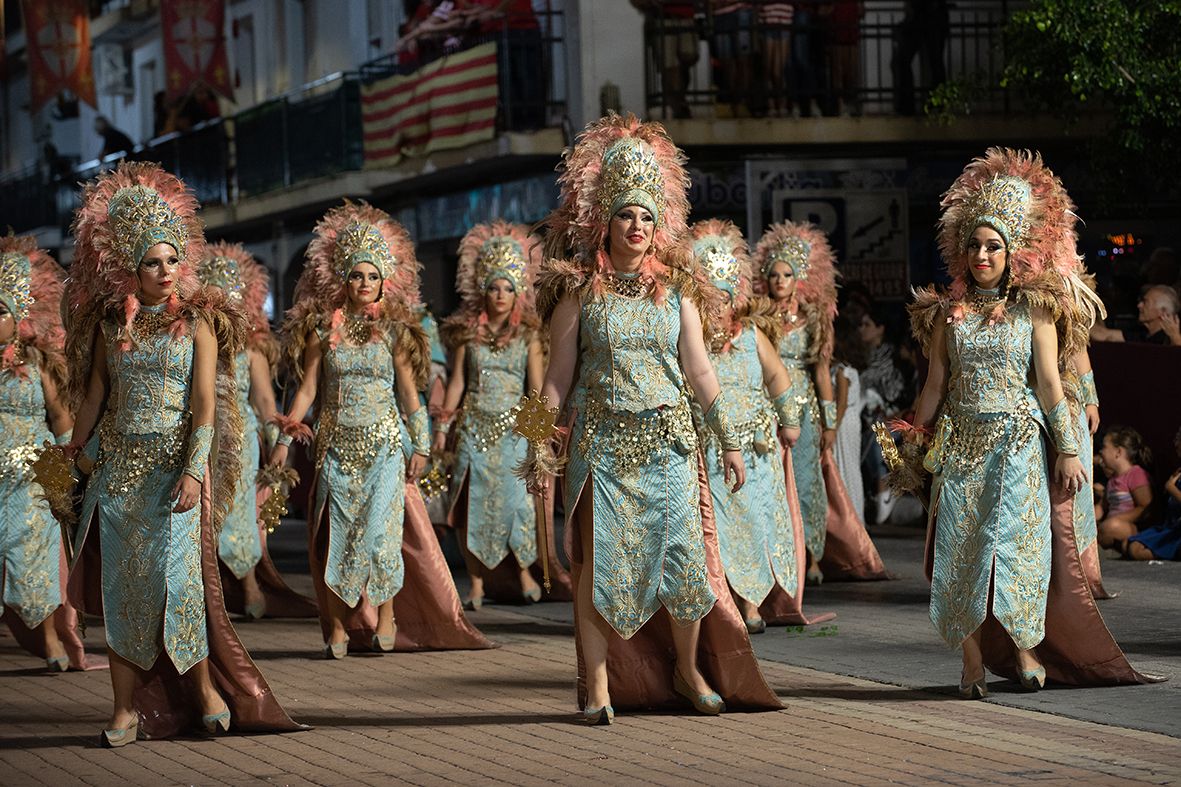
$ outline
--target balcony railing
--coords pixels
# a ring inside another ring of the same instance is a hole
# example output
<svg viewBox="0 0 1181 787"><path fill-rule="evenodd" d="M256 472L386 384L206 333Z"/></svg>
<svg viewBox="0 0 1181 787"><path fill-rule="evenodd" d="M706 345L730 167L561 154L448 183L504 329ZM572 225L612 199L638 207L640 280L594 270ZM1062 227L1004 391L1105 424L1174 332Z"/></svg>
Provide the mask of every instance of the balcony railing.
<svg viewBox="0 0 1181 787"><path fill-rule="evenodd" d="M999 87L1003 66L1002 29L1011 12L1024 4L1017 0L840 0L812 4L749 0L729 14L701 13L705 3L685 2L652 2L645 24L647 106L652 113L662 118L870 115L914 115L922 112L936 87L953 81L962 86L956 101L970 100L975 111L1005 112L1010 97Z"/></svg>
<svg viewBox="0 0 1181 787"><path fill-rule="evenodd" d="M89 180L125 159L157 162L186 182L203 205L228 204L342 172L360 170L364 164L360 88L362 81L394 73L405 65L384 57L355 71L335 74L232 116L207 121L190 131L156 138L130 152L71 166L60 161L55 174L49 174L48 167L31 169L0 178L0 216L18 232L51 225L66 230L78 203L77 182ZM535 129L562 124L566 99L561 12L538 12L539 29L522 36L508 27L465 41L465 45L484 43L490 36L501 44L498 131Z"/></svg>

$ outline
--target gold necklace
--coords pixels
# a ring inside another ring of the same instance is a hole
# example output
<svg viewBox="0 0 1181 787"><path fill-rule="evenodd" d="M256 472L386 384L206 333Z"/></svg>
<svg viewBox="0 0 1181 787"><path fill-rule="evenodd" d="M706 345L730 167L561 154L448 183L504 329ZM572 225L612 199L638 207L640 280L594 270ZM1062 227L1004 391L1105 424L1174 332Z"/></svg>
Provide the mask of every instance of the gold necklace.
<svg viewBox="0 0 1181 787"><path fill-rule="evenodd" d="M372 329L371 322L363 315L348 314L342 329L345 337L351 345L361 346L368 343L372 335Z"/></svg>
<svg viewBox="0 0 1181 787"><path fill-rule="evenodd" d="M177 317L166 310L152 311L142 309L137 313L132 326L132 332L135 338L141 341L153 337L172 324Z"/></svg>
<svg viewBox="0 0 1181 787"><path fill-rule="evenodd" d="M619 296L630 298L638 298L647 294L648 284L640 277L625 277L614 274L608 274L604 278L607 289Z"/></svg>
<svg viewBox="0 0 1181 787"><path fill-rule="evenodd" d="M1003 300L998 291L993 291L974 289L968 299L970 307L977 311L984 311L991 310L995 305Z"/></svg>

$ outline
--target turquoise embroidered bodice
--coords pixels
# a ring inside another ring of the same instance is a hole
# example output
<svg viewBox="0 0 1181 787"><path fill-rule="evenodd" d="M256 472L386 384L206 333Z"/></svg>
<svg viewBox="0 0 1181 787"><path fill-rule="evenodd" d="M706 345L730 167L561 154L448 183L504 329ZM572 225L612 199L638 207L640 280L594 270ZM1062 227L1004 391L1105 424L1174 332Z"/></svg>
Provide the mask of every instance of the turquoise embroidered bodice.
<svg viewBox="0 0 1181 787"><path fill-rule="evenodd" d="M773 412L764 388L762 369L758 356L757 341L754 329L747 325L735 340L727 353L710 354L721 388L726 394L722 401L726 410L725 415L740 437L744 451L752 448L764 454L771 445L775 425ZM710 430L699 427L699 432L708 445L717 439Z"/></svg>
<svg viewBox="0 0 1181 787"><path fill-rule="evenodd" d="M0 371L0 478L24 479L32 476L27 461L32 459L43 441L52 438L47 425L45 406L41 382L36 365L26 366L27 378L23 378L9 371Z"/></svg>
<svg viewBox="0 0 1181 787"><path fill-rule="evenodd" d="M340 342L335 348L326 348L324 355L325 383L324 407L338 425L348 427L371 426L397 410L395 398L395 374L391 347L384 341L371 341L359 347Z"/></svg>
<svg viewBox="0 0 1181 787"><path fill-rule="evenodd" d="M600 403L610 410L636 412L675 405L683 398L684 381L679 362L680 309L681 295L670 288L663 304L657 304L651 297L631 298L609 293L582 303L580 321L581 366L580 387L585 389L585 401Z"/></svg>
<svg viewBox="0 0 1181 787"><path fill-rule="evenodd" d="M799 328L785 332L779 344L779 351L781 359L789 371L804 369L809 365L807 360L809 348L809 329L806 325Z"/></svg>
<svg viewBox="0 0 1181 787"><path fill-rule="evenodd" d="M465 376L467 395L465 406L471 406L484 412L503 413L517 406L523 393L528 356L528 344L524 338L518 338L501 349L493 350L484 343L470 342L465 357Z"/></svg>
<svg viewBox="0 0 1181 787"><path fill-rule="evenodd" d="M1008 306L1003 321L991 326L986 324L987 315L967 311L963 320L949 326L947 343L950 376L947 404L950 413L1000 414L1035 411L1039 410L1031 383L1033 326L1027 308L1022 301Z"/></svg>
<svg viewBox="0 0 1181 787"><path fill-rule="evenodd" d="M191 328L183 335L175 338L166 330L134 341L130 349L121 352L114 324L104 323L111 391L111 404L107 410L114 415L114 430L120 434L131 435L164 434L172 432L183 425L189 413L189 394L193 363L194 347ZM144 307L144 311L158 311L157 307Z"/></svg>
<svg viewBox="0 0 1181 787"><path fill-rule="evenodd" d="M38 370L35 365L30 364L25 367L27 374L27 380L10 371L0 371L0 419L11 416L27 418L35 417L43 421L45 417L45 403ZM7 435L9 430L3 427L0 431ZM6 425L5 421L1 420L0 425Z"/></svg>

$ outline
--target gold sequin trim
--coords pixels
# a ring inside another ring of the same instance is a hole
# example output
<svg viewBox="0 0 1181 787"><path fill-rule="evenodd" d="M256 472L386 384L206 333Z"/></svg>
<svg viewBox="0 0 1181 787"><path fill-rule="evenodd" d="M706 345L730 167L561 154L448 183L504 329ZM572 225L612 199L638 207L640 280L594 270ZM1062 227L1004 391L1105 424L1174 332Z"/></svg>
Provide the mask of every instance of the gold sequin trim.
<svg viewBox="0 0 1181 787"><path fill-rule="evenodd" d="M610 434L615 473L622 475L630 474L646 464L657 450L671 444L678 446L685 452L695 451L697 444L697 436L689 403L684 397L675 405L638 413L610 410L596 400L589 401L586 413L586 426L578 448L584 456L592 457L595 435Z"/></svg>
<svg viewBox="0 0 1181 787"><path fill-rule="evenodd" d="M478 452L485 452L496 445L505 434L514 426L517 414L522 408L518 405L507 411L498 413L482 411L474 407L465 407L463 419L463 431L464 439L470 441L471 446Z"/></svg>
<svg viewBox="0 0 1181 787"><path fill-rule="evenodd" d="M317 444L317 469L321 466L329 449L333 450L339 460L342 473L351 476L368 470L383 447L388 446L391 454L401 449L401 429L397 411L393 409L374 424L361 426L343 426L327 418L322 422Z"/></svg>

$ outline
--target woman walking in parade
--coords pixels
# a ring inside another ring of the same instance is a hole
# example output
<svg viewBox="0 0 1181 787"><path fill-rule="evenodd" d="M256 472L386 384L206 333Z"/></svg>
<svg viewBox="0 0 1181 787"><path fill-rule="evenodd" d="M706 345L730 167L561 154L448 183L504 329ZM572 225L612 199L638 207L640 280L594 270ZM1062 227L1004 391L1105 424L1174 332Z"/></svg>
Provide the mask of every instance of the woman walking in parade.
<svg viewBox="0 0 1181 787"><path fill-rule="evenodd" d="M347 203L326 213L317 227L284 329L288 359L299 383L289 414L275 416L282 432L269 461L281 466L293 439L309 439L312 432L301 420L310 407L317 405L314 484L309 532L309 559L320 612L326 658L341 659L353 648L383 652L404 649L489 647L489 643L465 621L415 483L430 451L430 429L417 387L425 382L430 353L414 309L418 302L418 264L407 231L382 211L367 205ZM395 596L406 591L405 617L395 617ZM406 413L410 446L404 454L401 413Z"/></svg>
<svg viewBox="0 0 1181 787"><path fill-rule="evenodd" d="M69 274L67 346L71 395L80 403L69 453L78 456L78 468L88 474L69 592L78 610L104 616L115 707L100 740L106 747L124 746L138 738L171 736L193 725L215 735L232 729L280 731L298 729L277 702L229 623L223 605L217 565L217 536L233 497L241 453L242 423L234 393L233 358L245 342L245 320L221 293L200 287L194 272L205 245L194 199L179 180L151 163L124 163L85 186L74 226L77 253ZM183 675L191 692L176 684Z"/></svg>
<svg viewBox="0 0 1181 787"><path fill-rule="evenodd" d="M0 236L0 608L4 619L22 647L43 659L50 673L101 666L103 661L84 654L76 613L65 599L66 563L61 531L28 463L45 442L69 443L73 421L64 401L65 369L60 305L64 286L64 271L38 246L33 236Z"/></svg>
<svg viewBox="0 0 1181 787"><path fill-rule="evenodd" d="M690 252L678 244L686 228L688 180L682 155L659 124L613 115L590 124L564 157L560 176L561 204L548 220L547 263L539 289L539 310L550 326L551 360L538 404L565 407L572 424L565 478L575 597L580 707L587 723L610 724L616 708L662 707L686 701L699 712L712 715L734 707L769 710L781 706L759 672L742 619L730 598L719 561L706 481L689 402L689 390L702 405L705 420L720 442L725 475L732 488L741 487L745 474L738 436L725 416L729 413L703 343L701 312L718 309L721 294L694 273ZM532 492L544 490L564 459L552 443L532 444L525 473Z"/></svg>
<svg viewBox="0 0 1181 787"><path fill-rule="evenodd" d="M1087 588L1076 545L1072 506L1087 477L1078 457L1078 433L1059 378L1060 364L1084 347L1098 301L1078 277L1074 208L1061 184L1036 154L994 148L968 165L943 198L939 243L952 283L947 294L922 289L911 309L913 327L929 356L930 368L907 439L928 449L922 465L932 473L927 568L932 584L929 617L948 645L963 649L960 695L967 700L987 696L986 668L1036 692L1049 680L1078 686L1146 682L1147 678L1133 670L1107 630Z"/></svg>
<svg viewBox="0 0 1181 787"><path fill-rule="evenodd" d="M800 409L800 436L793 449L792 466L801 508L806 549L808 553L807 582L817 585L825 579L885 579L889 577L862 521L857 517L831 454L837 427L837 404L834 399L830 367L833 344L833 321L836 315L835 259L825 234L810 223L788 222L770 226L756 247L754 256L759 275L753 283L755 293L769 296L780 315L782 330L778 351L792 379L792 390Z"/></svg>
<svg viewBox="0 0 1181 787"><path fill-rule="evenodd" d="M460 243L456 286L464 301L459 312L444 322L443 331L454 365L440 416L436 419L433 449L438 454L445 449L447 433L462 402L462 415L458 416L456 455L450 521L456 526L472 586L466 608L479 610L485 594L485 578L510 556L514 559L504 572L513 574L517 598L533 602L542 600L542 590L529 568L539 561L534 500L512 472L526 457L526 441L511 430L523 393L540 388L545 363L533 292L536 265L531 262L533 240L524 226L497 221L472 227ZM569 576L551 559L551 571L558 579L560 591L569 599Z"/></svg>
<svg viewBox="0 0 1181 787"><path fill-rule="evenodd" d="M256 484L262 448L272 448L278 431L270 422L276 411L273 389L273 370L278 360L278 348L264 311L269 285L268 274L241 245L222 242L209 245L196 273L203 284L220 289L231 303L244 311L248 322L246 345L234 360L238 409L244 424L239 480L219 538L219 551L227 609L255 621L266 615L274 617L315 617L315 603L291 590L282 579L271 560L267 549L265 529L261 527L257 516L260 497Z"/></svg>
<svg viewBox="0 0 1181 787"><path fill-rule="evenodd" d="M809 623L801 611L805 558L799 503L793 483L789 488L783 462L799 435L799 408L791 393L791 380L778 355L779 317L765 298L752 299L750 258L740 231L731 222L714 219L696 223L689 231L694 259L707 278L727 296L717 324L705 320L705 341L720 385L727 395L720 404L730 408L725 415L739 437L746 470L746 483L735 492L725 483L721 444L704 425L700 408L695 406L709 479L721 558L732 595L750 634L762 633L768 623Z"/></svg>

